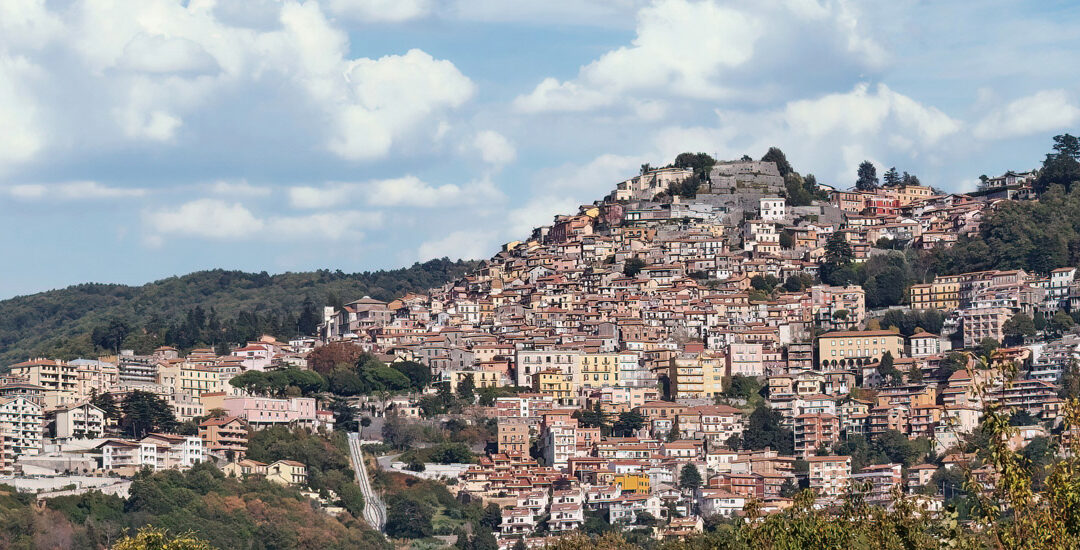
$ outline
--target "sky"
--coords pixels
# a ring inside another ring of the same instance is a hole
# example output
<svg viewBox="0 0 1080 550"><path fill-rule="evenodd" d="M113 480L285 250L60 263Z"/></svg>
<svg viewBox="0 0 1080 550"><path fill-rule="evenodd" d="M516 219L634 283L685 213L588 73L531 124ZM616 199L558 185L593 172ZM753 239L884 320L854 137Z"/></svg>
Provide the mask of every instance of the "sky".
<svg viewBox="0 0 1080 550"><path fill-rule="evenodd" d="M0 0L0 299L85 282L141 283L203 269L222 268L276 273L324 268L349 272L398 267L437 257L484 258L560 214L600 198L646 163L663 166L683 151L706 152L718 158L761 157L771 145L781 147L796 170L833 186L850 187L861 160L917 174L922 182L949 191L972 190L980 175L1037 168L1056 133L1080 131L1080 3L1052 1L636 0L187 0Z"/></svg>

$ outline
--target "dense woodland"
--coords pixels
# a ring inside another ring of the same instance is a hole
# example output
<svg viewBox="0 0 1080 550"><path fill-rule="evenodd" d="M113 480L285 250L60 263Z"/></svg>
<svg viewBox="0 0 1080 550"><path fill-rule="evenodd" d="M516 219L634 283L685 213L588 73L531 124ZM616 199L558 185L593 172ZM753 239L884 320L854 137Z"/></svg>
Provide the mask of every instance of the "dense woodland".
<svg viewBox="0 0 1080 550"><path fill-rule="evenodd" d="M239 343L266 333L283 338L310 332L321 316L322 305L339 305L366 295L386 301L410 291L424 291L460 277L476 267L476 262L453 261L443 258L400 269L349 274L330 270L272 275L219 270L203 271L136 286L109 284L86 284L0 301L0 365L6 365L38 355L59 358L91 357L130 348L144 353L162 344L186 349L197 345L220 346L224 343Z"/></svg>

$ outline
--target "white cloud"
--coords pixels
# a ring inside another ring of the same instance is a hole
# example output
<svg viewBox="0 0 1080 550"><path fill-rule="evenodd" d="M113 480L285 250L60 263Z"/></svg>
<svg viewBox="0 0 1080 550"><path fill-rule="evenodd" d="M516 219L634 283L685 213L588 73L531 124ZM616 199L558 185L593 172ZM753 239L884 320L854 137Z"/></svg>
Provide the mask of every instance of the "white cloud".
<svg viewBox="0 0 1080 550"><path fill-rule="evenodd" d="M386 155L395 140L445 109L459 107L474 94L475 85L449 61L435 59L421 50L413 49L402 55L385 56L377 60L359 59L350 63L345 70L346 87L343 91L347 99L338 105L338 133L330 141L329 148L341 157L352 160L377 158Z"/></svg>
<svg viewBox="0 0 1080 550"><path fill-rule="evenodd" d="M546 190L555 190L575 193L579 201L591 201L599 198L613 189L617 183L637 174L641 164L649 162L650 158L645 156L630 156L610 154L603 154L582 165L568 164L551 170L543 171L540 178Z"/></svg>
<svg viewBox="0 0 1080 550"><path fill-rule="evenodd" d="M507 217L508 225L506 232L506 238L516 240L528 238L534 228L552 224L554 216L558 214L568 214L576 212L580 202L571 197L548 195L543 195L532 198L517 208L510 210Z"/></svg>
<svg viewBox="0 0 1080 550"><path fill-rule="evenodd" d="M849 3L839 0L820 3L809 0L725 4L712 0L657 0L637 13L636 35L630 44L607 52L581 68L576 78L564 81L546 77L530 92L516 97L514 107L521 112L584 111L624 104L640 112L642 101L656 96L711 101L734 99L762 101L787 88L799 91L798 79L812 80L818 76L803 66L805 57L830 58L834 65L873 69L885 63L885 51L866 35L857 12ZM774 75L782 75L789 79L778 83ZM655 114L655 110L645 110L645 115Z"/></svg>
<svg viewBox="0 0 1080 550"><path fill-rule="evenodd" d="M253 236L265 228L265 222L257 217L240 203L229 203L216 199L198 199L181 205L175 209L166 209L144 213L143 220L156 234L195 237L211 239L241 239Z"/></svg>
<svg viewBox="0 0 1080 550"><path fill-rule="evenodd" d="M337 16L364 22L401 22L426 16L430 13L432 6L431 0L329 0L328 9Z"/></svg>
<svg viewBox="0 0 1080 550"><path fill-rule="evenodd" d="M158 147L216 136L200 134L218 129L221 116L238 128L267 122L262 113L275 112L274 130L305 145L317 141L331 152L350 161L385 158L397 144L429 141L444 118L471 98L476 86L449 61L436 59L420 50L373 59L351 55L348 35L325 16L318 3L286 1L271 7L277 18L249 28L210 1L137 0L93 1L53 7L40 0L0 0L0 125L6 129L0 137L0 166L27 162L49 147L72 147L90 140L102 151L125 150L131 143ZM391 18L411 17L429 6L426 0L370 0L361 6ZM233 104L250 105L254 97L266 103L254 114L244 109L225 109L210 117L205 110ZM301 132L290 132L281 123L298 125ZM237 140L237 148L248 146L248 140Z"/></svg>
<svg viewBox="0 0 1080 550"><path fill-rule="evenodd" d="M38 105L31 93L21 84L41 77L41 70L23 57L11 57L0 50L0 130L0 171L8 165L22 162L33 159L42 147L45 140L45 135L38 118L39 110Z"/></svg>
<svg viewBox="0 0 1080 550"><path fill-rule="evenodd" d="M588 88L571 81L561 82L554 78L549 77L540 82L534 90L528 94L519 96L513 102L514 107L521 112L532 113L551 111L586 111L609 105L614 102L614 97L606 93Z"/></svg>
<svg viewBox="0 0 1080 550"><path fill-rule="evenodd" d="M516 158L516 150L514 146L506 137L499 133L491 130L486 130L477 133L473 141L473 145L480 154L482 160L486 163L496 165L504 165L513 162Z"/></svg>
<svg viewBox="0 0 1080 550"><path fill-rule="evenodd" d="M272 188L253 185L243 179L234 181L220 180L214 182L206 186L210 192L217 195L257 197L269 196L272 192Z"/></svg>
<svg viewBox="0 0 1080 550"><path fill-rule="evenodd" d="M795 101L788 104L784 112L784 118L791 129L810 138L819 138L826 135L838 133L853 136L887 134L901 131L913 134L930 145L959 130L959 122L934 107L927 107L908 97L893 91L883 84L879 84L872 93L866 84L859 84L852 92L831 94L820 98Z"/></svg>
<svg viewBox="0 0 1080 550"><path fill-rule="evenodd" d="M388 180L381 180L367 184L365 193L369 204L379 206L440 207L466 204L475 204L482 201L502 199L502 195L490 181L482 180L468 183L462 186L451 184L431 186L412 176Z"/></svg>
<svg viewBox="0 0 1080 550"><path fill-rule="evenodd" d="M84 200L134 198L146 196L146 190L139 188L123 188L106 186L94 181L77 181L58 184L22 184L11 186L6 189L7 193L14 198L24 200Z"/></svg>
<svg viewBox="0 0 1080 550"><path fill-rule="evenodd" d="M496 251L496 245L492 240L492 235L481 231L462 230L452 232L441 238L425 242L420 245L418 252L418 260L424 261L436 258L447 257L453 259L479 259L488 257Z"/></svg>
<svg viewBox="0 0 1080 550"><path fill-rule="evenodd" d="M290 203L294 208L309 209L326 208L363 201L372 206L389 207L419 207L428 208L457 206L504 199L503 194L487 179L475 181L463 185L449 184L433 186L412 175L399 178L372 181L362 183L332 182L320 187L310 186L291 187L288 192Z"/></svg>
<svg viewBox="0 0 1080 550"><path fill-rule="evenodd" d="M152 36L140 32L132 38L124 48L122 57L117 62L118 67L126 70L138 72L171 74L176 73L203 74L215 72L218 68L216 60L199 44L186 38L174 38L158 35Z"/></svg>
<svg viewBox="0 0 1080 550"><path fill-rule="evenodd" d="M1080 119L1080 110L1070 98L1066 90L1044 90L1015 100L986 114L972 129L976 138L988 140L1018 137L1069 127Z"/></svg>
<svg viewBox="0 0 1080 550"><path fill-rule="evenodd" d="M268 240L304 240L309 239L338 240L363 238L362 230L380 226L384 220L382 213L350 210L337 212L327 212L301 216L279 216L259 217L239 202L228 202L218 199L203 198L194 200L176 207L144 212L143 221L150 231L149 235L157 237L146 242L150 244L159 243L167 236L187 237L218 240L246 240L258 238Z"/></svg>
<svg viewBox="0 0 1080 550"><path fill-rule="evenodd" d="M315 238L333 241L347 239L359 240L364 236L361 230L378 227L383 224L384 219L381 212L342 211L336 212L319 213L306 216L288 217L275 217L269 218L266 225L268 234L282 240L299 240Z"/></svg>
<svg viewBox="0 0 1080 550"><path fill-rule="evenodd" d="M323 187L301 186L289 188L288 193L290 205L295 208L306 209L313 209L328 208L351 201L361 190L351 184L331 184Z"/></svg>

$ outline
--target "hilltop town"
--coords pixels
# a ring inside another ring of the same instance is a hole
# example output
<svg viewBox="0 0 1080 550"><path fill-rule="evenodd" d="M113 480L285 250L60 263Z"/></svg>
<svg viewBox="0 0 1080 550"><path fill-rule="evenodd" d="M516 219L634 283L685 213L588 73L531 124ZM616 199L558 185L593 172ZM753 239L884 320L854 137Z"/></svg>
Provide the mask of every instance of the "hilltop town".
<svg viewBox="0 0 1080 550"><path fill-rule="evenodd" d="M208 341L189 349L122 350L90 359L35 358L9 365L0 385L0 469L8 483L46 497L69 493L72 475L84 490L99 489L126 496L132 475L212 463L228 477L255 476L303 491L332 513L354 513L398 541L453 534L479 547L543 548L545 537L613 528L657 540L682 537L743 516L750 503L763 515L788 509L800 490L811 489L816 508L833 509L856 493L868 504L890 508L897 494L911 494L924 514L941 514L966 496L961 470L991 488L998 472L977 454L981 422L988 407L1009 411L1015 431L1007 445L1039 462L1061 453L1066 400L1077 396L1080 337L1073 333L1080 300L1075 264L956 272L934 263L934 256L981 237L988 219L1010 205L1037 200L1038 170L983 178L978 192L947 194L890 169L882 182L862 170L855 190L832 188L795 172L778 149L762 158L715 162L705 154L690 154L617 183L609 195L507 244L465 278L386 301L363 296L323 310L313 332L280 341L272 336L215 349ZM277 426L313 433L351 432L348 453L367 506L350 508L340 486L311 486L310 468L298 455L267 462L248 458L248 439ZM496 505L483 533L433 528L431 513L407 516L408 498L386 499L385 475L443 481L456 499ZM435 441L409 430L428 427L450 434Z"/></svg>

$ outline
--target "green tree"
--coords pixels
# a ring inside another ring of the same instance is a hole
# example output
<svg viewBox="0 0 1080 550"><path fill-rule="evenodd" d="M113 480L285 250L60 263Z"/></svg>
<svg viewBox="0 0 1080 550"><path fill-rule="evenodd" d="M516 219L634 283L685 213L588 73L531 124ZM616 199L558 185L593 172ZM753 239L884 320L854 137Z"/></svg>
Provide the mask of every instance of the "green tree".
<svg viewBox="0 0 1080 550"><path fill-rule="evenodd" d="M473 374L467 374L458 384L457 392L460 399L467 404L472 404L475 400L475 383Z"/></svg>
<svg viewBox="0 0 1080 550"><path fill-rule="evenodd" d="M735 374L729 380L727 386L724 391L725 396L733 398L740 398L749 400L760 395L763 386L756 377Z"/></svg>
<svg viewBox="0 0 1080 550"><path fill-rule="evenodd" d="M939 362L938 368L936 372L936 377L943 379L947 379L955 372L961 370L966 369L968 364L968 356L960 352L951 352L942 358Z"/></svg>
<svg viewBox="0 0 1080 550"><path fill-rule="evenodd" d="M716 162L711 156L705 153L695 153L685 152L676 156L674 163L675 168L691 168L696 176L707 176Z"/></svg>
<svg viewBox="0 0 1080 550"><path fill-rule="evenodd" d="M365 505L365 502L362 491L358 485L351 483L345 483L340 486L338 490L338 496L340 500L340 505L356 518L360 518Z"/></svg>
<svg viewBox="0 0 1080 550"><path fill-rule="evenodd" d="M399 361L391 364L390 366L405 375L410 381L411 390L421 391L431 383L432 379L432 371L428 366L412 361Z"/></svg>
<svg viewBox="0 0 1080 550"><path fill-rule="evenodd" d="M772 292L779 282L775 276L771 275L756 275L751 278L751 285L754 289L766 292Z"/></svg>
<svg viewBox="0 0 1080 550"><path fill-rule="evenodd" d="M638 411L627 411L620 414L613 427L613 432L616 437L628 437L633 435L639 430L644 427L645 419Z"/></svg>
<svg viewBox="0 0 1080 550"><path fill-rule="evenodd" d="M1000 345L997 340L987 337L980 341L978 348L979 357L987 358L988 363L994 351L998 349Z"/></svg>
<svg viewBox="0 0 1080 550"><path fill-rule="evenodd" d="M428 537L433 534L432 518L433 512L429 504L406 497L399 497L393 499L388 506L385 530L388 535L395 538L403 538L416 539Z"/></svg>
<svg viewBox="0 0 1080 550"><path fill-rule="evenodd" d="M766 154L761 159L761 161L768 162L772 162L776 163L777 168L780 173L781 177L786 177L794 172L792 165L788 161L785 154L778 147L770 147Z"/></svg>
<svg viewBox="0 0 1080 550"><path fill-rule="evenodd" d="M1063 311L1057 311L1051 318L1048 327L1050 331L1059 335L1069 331L1075 324L1074 319Z"/></svg>
<svg viewBox="0 0 1080 550"><path fill-rule="evenodd" d="M578 419L581 426L587 428L601 428L602 433L607 433L609 428L606 416L603 412L599 401L592 407L579 410L574 412L573 416Z"/></svg>
<svg viewBox="0 0 1080 550"><path fill-rule="evenodd" d="M1078 154L1078 138L1069 134L1054 136L1053 152L1047 154L1042 167L1033 186L1034 190L1040 194L1046 193L1053 185L1061 185L1068 193L1080 179L1080 154Z"/></svg>
<svg viewBox="0 0 1080 550"><path fill-rule="evenodd" d="M866 160L861 163L858 168L857 180L855 186L858 191L875 191L879 186L879 182L876 168L872 162Z"/></svg>
<svg viewBox="0 0 1080 550"><path fill-rule="evenodd" d="M882 356L876 369L879 376L887 383L894 384L898 384L902 383L902 374L895 366L894 359L890 351L886 351Z"/></svg>
<svg viewBox="0 0 1080 550"><path fill-rule="evenodd" d="M907 378L908 382L913 383L918 383L923 381L923 374L922 370L917 362L916 362L908 369L907 374Z"/></svg>
<svg viewBox="0 0 1080 550"><path fill-rule="evenodd" d="M685 490L694 491L702 485L702 479L697 467L692 464L688 463L683 466L680 472L679 481L679 487Z"/></svg>
<svg viewBox="0 0 1080 550"><path fill-rule="evenodd" d="M491 501L484 509L483 514L480 520L480 525L492 531L498 530L501 523L501 507L497 504Z"/></svg>
<svg viewBox="0 0 1080 550"><path fill-rule="evenodd" d="M768 447L784 455L794 455L794 436L792 431L781 426L782 417L780 413L761 404L751 414L748 421L747 428L743 431L742 442L742 448L750 450L761 450Z"/></svg>
<svg viewBox="0 0 1080 550"><path fill-rule="evenodd" d="M882 178L884 187L892 187L899 186L901 182L901 178L898 172L895 167L891 167L884 173Z"/></svg>
<svg viewBox="0 0 1080 550"><path fill-rule="evenodd" d="M1034 321L1031 317L1020 311L1003 324L1002 331L1005 338L1006 345L1022 345L1026 339L1035 336L1036 332Z"/></svg>
<svg viewBox="0 0 1080 550"><path fill-rule="evenodd" d="M906 186L915 186L922 185L918 177L905 171L902 175L901 180L901 185Z"/></svg>
<svg viewBox="0 0 1080 550"><path fill-rule="evenodd" d="M643 259L633 257L626 260L623 270L623 274L628 277L636 277L646 265Z"/></svg>
<svg viewBox="0 0 1080 550"><path fill-rule="evenodd" d="M134 390L127 395L121 406L122 415L120 424L122 429L134 438L139 439L152 432L170 432L176 429L178 425L171 406L163 399L152 393L139 390Z"/></svg>

